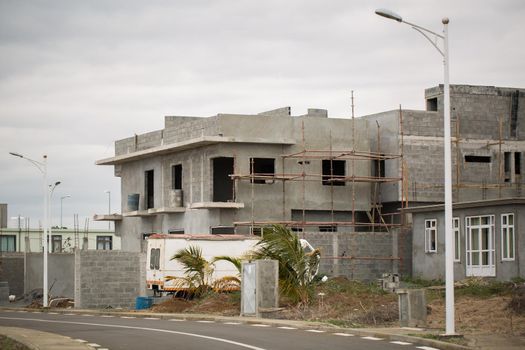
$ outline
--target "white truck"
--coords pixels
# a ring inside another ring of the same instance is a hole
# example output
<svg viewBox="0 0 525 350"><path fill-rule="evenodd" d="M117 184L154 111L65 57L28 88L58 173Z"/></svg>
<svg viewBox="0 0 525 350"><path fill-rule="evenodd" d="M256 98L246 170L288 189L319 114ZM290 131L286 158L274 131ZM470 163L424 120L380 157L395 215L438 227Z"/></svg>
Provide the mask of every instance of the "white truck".
<svg viewBox="0 0 525 350"><path fill-rule="evenodd" d="M261 239L256 236L234 235L213 235L209 234L197 235L181 235L155 234L148 237L146 280L147 288L153 290L155 294L159 294L181 291L180 287L176 286L173 280L166 280L166 276L184 277L184 273L183 266L177 261L171 259L175 253L190 246L197 246L201 248L203 258L209 261L218 256L240 257L253 250L255 246ZM226 261L217 261L214 266L212 281L216 280L226 276L238 276L238 271L234 265ZM313 251L313 247L305 240L301 239L301 244L307 253Z"/></svg>

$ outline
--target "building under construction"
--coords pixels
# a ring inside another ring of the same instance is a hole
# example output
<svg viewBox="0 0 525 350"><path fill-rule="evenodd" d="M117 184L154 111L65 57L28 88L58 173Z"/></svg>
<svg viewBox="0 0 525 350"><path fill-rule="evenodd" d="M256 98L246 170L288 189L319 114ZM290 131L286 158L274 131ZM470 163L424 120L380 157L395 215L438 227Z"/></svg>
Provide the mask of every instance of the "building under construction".
<svg viewBox="0 0 525 350"><path fill-rule="evenodd" d="M122 250L141 251L143 239L152 233L191 234L264 234L264 227L273 224L284 224L323 250L322 270L326 273L361 279L375 278L386 272L411 273L412 241L409 221L401 214L408 205L436 204L443 201L443 145L442 88L436 87L426 91L427 111L396 110L363 117L328 118L326 109L309 109L306 115L292 116L288 107L252 115L219 114L208 118L166 116L164 129L116 141L114 157L97 161L98 165L115 165L115 175L121 178L122 215L97 215L96 220L115 220L116 233L122 235ZM523 91L488 87L453 86L451 92L455 161L455 200L478 199L520 195L521 171L521 147L519 136L524 128Z"/></svg>

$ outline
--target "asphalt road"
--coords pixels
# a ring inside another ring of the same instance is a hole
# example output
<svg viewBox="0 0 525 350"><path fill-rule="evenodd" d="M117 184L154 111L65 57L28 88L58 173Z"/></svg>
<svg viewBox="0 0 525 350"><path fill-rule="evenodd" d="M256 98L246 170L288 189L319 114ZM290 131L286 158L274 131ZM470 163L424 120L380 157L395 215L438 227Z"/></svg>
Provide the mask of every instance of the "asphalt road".
<svg viewBox="0 0 525 350"><path fill-rule="evenodd" d="M153 318L136 318L83 314L66 314L14 311L0 311L0 325L33 329L64 335L90 344L99 350L106 349L112 350L175 349L188 349L238 350L249 349L255 350L328 349L364 349L369 350L416 349L431 350L435 348L402 342L395 342L372 337L364 337L343 333L331 333L315 330L296 329L291 327L275 327L259 324L247 324L232 322L195 321L178 319L164 320Z"/></svg>

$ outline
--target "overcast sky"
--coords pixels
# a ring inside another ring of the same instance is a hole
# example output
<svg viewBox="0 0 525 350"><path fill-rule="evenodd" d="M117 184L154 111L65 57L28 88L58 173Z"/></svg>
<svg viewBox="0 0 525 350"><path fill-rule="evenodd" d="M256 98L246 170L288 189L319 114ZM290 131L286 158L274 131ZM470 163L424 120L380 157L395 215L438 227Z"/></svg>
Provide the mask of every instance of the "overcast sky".
<svg viewBox="0 0 525 350"><path fill-rule="evenodd" d="M49 182L61 181L54 194L52 205L53 226L60 222L60 197L70 194L63 202L63 225L72 226L74 213L79 214L81 229L87 217L108 211L108 196L104 191L111 190L112 212L120 212L120 180L114 176L112 167L94 165L95 160L113 156L115 140L162 128L165 115L211 116L220 113L254 113L290 105L293 115L305 114L307 108L325 108L331 117L350 117L350 91L354 90L356 116L398 108L424 109L424 89L443 82L442 60L438 53L423 37L408 26L374 15L375 8L389 8L410 21L441 33L443 16L450 17L450 83L525 87L525 0L468 1L452 0L420 1L278 0L99 1L91 0L38 1L0 0L0 202L9 203L9 217L20 215L31 218L31 227L36 227L42 216L42 176L28 161L8 155L11 150L40 161L45 153L49 158ZM91 223L90 227L105 228L107 223Z"/></svg>

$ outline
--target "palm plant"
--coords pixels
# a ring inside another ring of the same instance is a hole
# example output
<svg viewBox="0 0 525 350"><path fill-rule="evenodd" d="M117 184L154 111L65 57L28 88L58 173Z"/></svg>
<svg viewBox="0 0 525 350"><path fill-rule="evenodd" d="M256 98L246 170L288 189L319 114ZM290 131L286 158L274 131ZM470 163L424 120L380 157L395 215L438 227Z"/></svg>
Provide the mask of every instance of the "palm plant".
<svg viewBox="0 0 525 350"><path fill-rule="evenodd" d="M298 302L302 304L307 304L313 293L313 278L318 268L320 256L320 251L316 249L308 253L304 251L298 236L284 226L274 225L264 229L264 234L261 240L257 245L258 249L254 252L253 259L270 259L277 260L279 264L279 285L282 294L288 297L294 302Z"/></svg>
<svg viewBox="0 0 525 350"><path fill-rule="evenodd" d="M185 277L169 276L165 278L168 281L173 280L175 286L188 292L188 296L200 296L211 289L211 285L210 284L214 269L213 265L202 256L202 249L197 246L188 246L187 248L177 251L170 260L176 260L183 266Z"/></svg>

